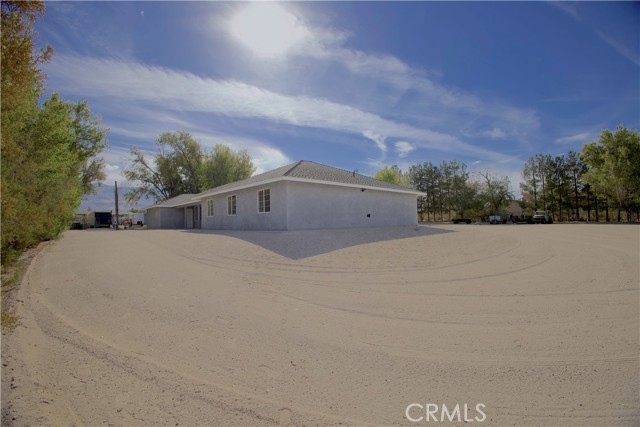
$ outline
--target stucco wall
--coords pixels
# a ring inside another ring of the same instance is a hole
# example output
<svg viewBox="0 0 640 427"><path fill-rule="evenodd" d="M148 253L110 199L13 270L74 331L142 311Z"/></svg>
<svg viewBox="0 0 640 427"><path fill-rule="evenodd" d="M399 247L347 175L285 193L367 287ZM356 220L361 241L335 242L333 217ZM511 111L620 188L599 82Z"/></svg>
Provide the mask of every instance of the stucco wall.
<svg viewBox="0 0 640 427"><path fill-rule="evenodd" d="M355 188L296 182L288 182L287 200L288 210L287 229L348 228L395 226L410 226L417 225L417 217L416 196L368 189L362 192L360 188Z"/></svg>
<svg viewBox="0 0 640 427"><path fill-rule="evenodd" d="M184 208L155 207L147 210L146 216L147 226L150 229L182 229L185 227L184 216Z"/></svg>
<svg viewBox="0 0 640 427"><path fill-rule="evenodd" d="M208 217L207 202L208 198L202 200L202 229L267 230L285 230L287 214L286 209L286 182L277 182L262 186L240 190L213 196L214 204L214 217ZM258 190L270 189L270 199L271 211L267 213L258 213ZM231 195L236 195L236 215L227 215L227 198Z"/></svg>

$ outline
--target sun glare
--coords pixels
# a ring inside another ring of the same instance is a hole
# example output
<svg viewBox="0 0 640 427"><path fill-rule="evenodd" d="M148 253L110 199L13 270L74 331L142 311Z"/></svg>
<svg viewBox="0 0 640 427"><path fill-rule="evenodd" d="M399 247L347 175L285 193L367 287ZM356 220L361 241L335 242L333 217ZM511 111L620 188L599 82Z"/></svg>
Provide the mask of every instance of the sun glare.
<svg viewBox="0 0 640 427"><path fill-rule="evenodd" d="M256 54L260 56L270 57L283 56L290 48L299 43L308 36L308 32L304 26L294 15L278 5L270 2L250 4L238 12L232 19L230 23L231 33L241 42L248 47Z"/></svg>

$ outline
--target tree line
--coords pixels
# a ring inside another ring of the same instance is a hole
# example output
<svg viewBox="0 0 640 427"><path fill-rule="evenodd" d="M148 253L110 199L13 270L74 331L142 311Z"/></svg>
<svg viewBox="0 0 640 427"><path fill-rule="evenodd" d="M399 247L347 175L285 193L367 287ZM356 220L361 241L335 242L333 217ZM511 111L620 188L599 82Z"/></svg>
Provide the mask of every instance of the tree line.
<svg viewBox="0 0 640 427"><path fill-rule="evenodd" d="M34 23L46 11L43 1L2 1L1 5L2 42L1 59L1 157L2 219L1 240L2 266L10 264L27 248L39 242L54 239L69 226L84 193L93 192L93 183L104 179L104 160L97 155L106 147L106 131L92 114L87 101L67 102L54 93L43 100L45 76L38 66L49 61L53 54L52 47L38 48L34 45Z"/></svg>
<svg viewBox="0 0 640 427"><path fill-rule="evenodd" d="M615 131L603 130L598 141L585 144L580 153L571 150L565 155L538 154L529 158L524 164L520 186L522 197L518 202L521 209L528 214L541 210L549 211L556 221L612 221L611 209L615 211L617 221L637 221L640 217L640 136L637 130L629 130L620 125ZM412 165L405 173L396 165L386 166L375 174L374 178L416 189L428 194L418 200L418 210L421 220L443 221L458 217L474 217L485 218L493 213L504 213L510 201L514 199L509 178L496 176L488 172L469 173L466 164L453 160L435 164L428 162Z"/></svg>
<svg viewBox="0 0 640 427"><path fill-rule="evenodd" d="M427 162L410 166L405 173L396 165L389 167L385 167L375 174L374 178L401 185L407 186L426 193L426 196L418 198L418 213L421 221L447 221L457 217L462 218L485 218L494 213L501 213L513 198L509 177L499 177L487 171L473 174L469 172L466 164L455 160L450 161L443 161L439 164Z"/></svg>
<svg viewBox="0 0 640 427"><path fill-rule="evenodd" d="M539 154L529 158L523 167L521 189L524 204L533 209L547 210L553 213L556 220L612 221L612 210L617 221L637 221L640 215L640 135L637 130L629 130L620 125L615 131L603 130L598 141L585 144L580 152L570 151L564 155Z"/></svg>

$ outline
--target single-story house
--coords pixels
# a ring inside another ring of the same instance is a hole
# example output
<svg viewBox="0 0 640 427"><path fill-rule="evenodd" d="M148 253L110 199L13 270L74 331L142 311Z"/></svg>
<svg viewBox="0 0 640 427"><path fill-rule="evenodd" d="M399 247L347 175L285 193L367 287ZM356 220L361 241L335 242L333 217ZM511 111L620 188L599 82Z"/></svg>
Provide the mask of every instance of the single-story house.
<svg viewBox="0 0 640 427"><path fill-rule="evenodd" d="M412 189L382 181L363 175L308 161L301 161L243 180L217 187L199 194L182 195L146 208L148 228L196 228L230 230L288 230L365 227L402 226L417 226L417 198L426 194Z"/></svg>

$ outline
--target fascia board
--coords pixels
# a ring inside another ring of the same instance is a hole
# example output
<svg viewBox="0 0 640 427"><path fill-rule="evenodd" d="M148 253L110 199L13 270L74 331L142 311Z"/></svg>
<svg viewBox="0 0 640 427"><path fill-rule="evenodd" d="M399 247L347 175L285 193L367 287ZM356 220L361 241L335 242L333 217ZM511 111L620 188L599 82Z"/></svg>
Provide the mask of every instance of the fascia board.
<svg viewBox="0 0 640 427"><path fill-rule="evenodd" d="M217 191L214 189L200 194L194 197L193 201L201 201L206 198L217 195L227 193L231 193L240 190L255 187L263 187L271 183L283 181L309 183L344 187L364 189L375 191L380 191L407 194L418 196L426 196L426 193L408 189L406 190L400 190L354 184L350 184L327 181L293 177L277 177L268 180L246 184Z"/></svg>

